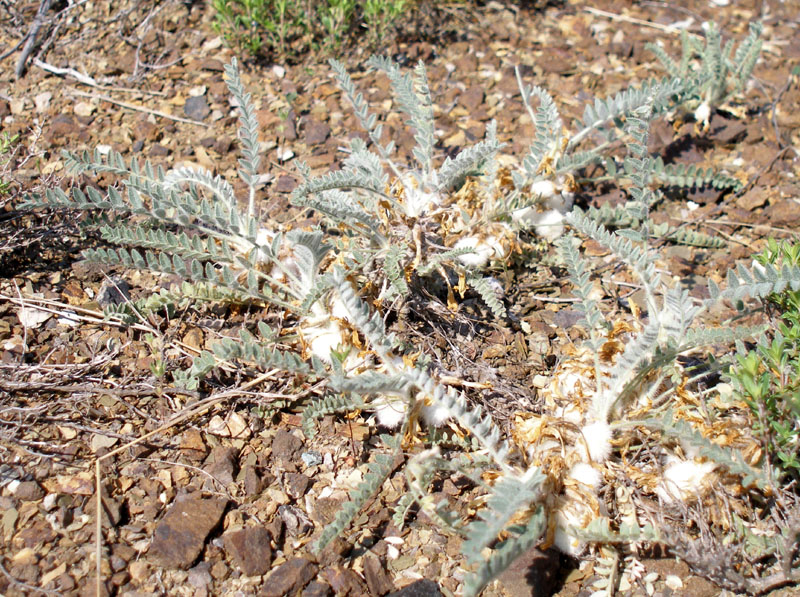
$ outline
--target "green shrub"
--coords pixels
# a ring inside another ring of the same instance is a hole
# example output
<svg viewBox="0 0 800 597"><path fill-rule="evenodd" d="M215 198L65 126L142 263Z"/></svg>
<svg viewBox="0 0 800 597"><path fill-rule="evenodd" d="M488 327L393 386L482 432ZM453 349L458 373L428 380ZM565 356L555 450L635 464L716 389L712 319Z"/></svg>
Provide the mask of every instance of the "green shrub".
<svg viewBox="0 0 800 597"><path fill-rule="evenodd" d="M760 436L769 455L786 475L800 478L800 459L797 454L800 443L800 292L787 287L769 295L766 300L778 321L774 333L762 337L754 349L747 351L743 346L739 348L736 364L730 369L729 374L737 396L745 400L752 410L757 420L756 431ZM779 242L769 239L767 248L754 259L763 267L769 266L788 271L797 271L800 264L800 243Z"/></svg>
<svg viewBox="0 0 800 597"><path fill-rule="evenodd" d="M350 0L213 0L212 7L215 12L214 28L231 44L252 55L271 54L282 60L299 56L309 50L329 53L337 51L351 34L360 35L361 28L365 28L369 45L376 45L382 42L391 26L403 15L408 5L409 0L369 0L362 2Z"/></svg>
<svg viewBox="0 0 800 597"><path fill-rule="evenodd" d="M19 135L14 135L12 136L4 132L0 136L0 198L9 192L10 186L10 182L1 177L7 173L10 158L5 157L11 150L13 146L19 138Z"/></svg>

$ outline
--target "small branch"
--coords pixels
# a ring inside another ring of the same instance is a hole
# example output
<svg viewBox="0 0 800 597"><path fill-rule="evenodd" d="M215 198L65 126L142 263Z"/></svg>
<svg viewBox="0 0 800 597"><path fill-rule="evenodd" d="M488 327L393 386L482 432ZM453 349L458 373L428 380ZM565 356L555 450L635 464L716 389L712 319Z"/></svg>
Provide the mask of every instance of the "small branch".
<svg viewBox="0 0 800 597"><path fill-rule="evenodd" d="M149 109L122 101L116 100L108 96L100 94L93 94L75 90L71 93L80 97L86 97L108 102L122 107L127 109L146 113L176 121L208 128L208 124L198 121L176 116L163 112Z"/></svg>
<svg viewBox="0 0 800 597"><path fill-rule="evenodd" d="M39 31L44 23L44 16L48 11L52 0L42 0L29 31L26 42L19 57L15 70L16 79L21 79L25 72L27 60L34 48Z"/></svg>
<svg viewBox="0 0 800 597"><path fill-rule="evenodd" d="M62 68L56 67L38 59L34 59L33 64L46 71L61 76L69 76L86 85L94 87L100 87L96 80L90 76L81 73L71 68Z"/></svg>
<svg viewBox="0 0 800 597"><path fill-rule="evenodd" d="M590 7L585 7L584 11L600 16L602 16L617 21L625 22L642 26L654 28L669 33L674 34L680 32L680 28L670 25L664 25L613 13Z"/></svg>

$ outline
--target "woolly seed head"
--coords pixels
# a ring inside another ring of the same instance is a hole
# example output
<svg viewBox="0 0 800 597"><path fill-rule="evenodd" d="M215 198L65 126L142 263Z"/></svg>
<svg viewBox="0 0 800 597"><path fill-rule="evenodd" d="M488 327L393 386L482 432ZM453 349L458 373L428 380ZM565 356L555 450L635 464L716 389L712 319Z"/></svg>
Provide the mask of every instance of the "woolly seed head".
<svg viewBox="0 0 800 597"><path fill-rule="evenodd" d="M611 445L612 431L607 422L598 421L584 426L581 430L582 440L579 438L576 447L582 455L584 462L590 461L600 464L606 461L611 453Z"/></svg>

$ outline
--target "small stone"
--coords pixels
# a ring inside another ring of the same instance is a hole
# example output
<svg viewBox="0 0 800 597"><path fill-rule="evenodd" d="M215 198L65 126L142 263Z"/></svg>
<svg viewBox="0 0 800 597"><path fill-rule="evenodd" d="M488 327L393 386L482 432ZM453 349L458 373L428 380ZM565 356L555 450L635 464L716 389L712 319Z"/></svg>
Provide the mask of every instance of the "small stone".
<svg viewBox="0 0 800 597"><path fill-rule="evenodd" d="M270 546L270 534L264 526L250 527L237 531L226 533L223 538L226 551L230 554L234 563L246 576L260 576L269 571L272 560L272 550Z"/></svg>
<svg viewBox="0 0 800 597"><path fill-rule="evenodd" d="M364 557L363 564L364 574L367 585L369 589L369 594L381 596L395 589L394 585L386 571L378 558L370 555Z"/></svg>
<svg viewBox="0 0 800 597"><path fill-rule="evenodd" d="M136 560L129 563L128 569L133 581L140 583L149 577L150 573L150 564L143 560Z"/></svg>
<svg viewBox="0 0 800 597"><path fill-rule="evenodd" d="M249 437L250 430L244 418L238 413L234 411L228 413L224 420L220 415L215 415L209 422L207 429L209 433L222 437L242 438L243 439Z"/></svg>
<svg viewBox="0 0 800 597"><path fill-rule="evenodd" d="M198 565L189 570L189 572L187 580L189 584L198 589L203 589L213 582L212 576L209 572L210 566L210 562L200 562Z"/></svg>
<svg viewBox="0 0 800 597"><path fill-rule="evenodd" d="M56 493L48 493L43 500L42 506L45 511L49 512L53 510L57 506L58 494Z"/></svg>
<svg viewBox="0 0 800 597"><path fill-rule="evenodd" d="M274 188L276 192L283 193L289 193L293 191L297 186L297 181L292 177L283 175L278 178Z"/></svg>
<svg viewBox="0 0 800 597"><path fill-rule="evenodd" d="M50 103L52 99L52 92L43 92L38 94L34 98L34 100L36 111L42 113L48 110Z"/></svg>
<svg viewBox="0 0 800 597"><path fill-rule="evenodd" d="M715 141L722 144L733 144L745 137L747 132L747 127L743 122L736 120L730 120L717 113L712 116L709 128L709 137Z"/></svg>
<svg viewBox="0 0 800 597"><path fill-rule="evenodd" d="M210 108L204 95L192 96L187 99L184 105L184 113L187 117L197 121L201 121L207 117L210 112Z"/></svg>
<svg viewBox="0 0 800 597"><path fill-rule="evenodd" d="M33 481L22 481L17 485L13 495L17 498L24 501L35 501L41 499L45 496L45 492L37 482Z"/></svg>
<svg viewBox="0 0 800 597"><path fill-rule="evenodd" d="M130 285L123 279L116 277L105 280L99 289L95 300L100 306L119 305L123 303L128 303L131 301L130 290Z"/></svg>
<svg viewBox="0 0 800 597"><path fill-rule="evenodd" d="M793 200L779 200L775 203L770 205L764 209L764 214L772 226L789 227L793 228L800 224L800 206Z"/></svg>
<svg viewBox="0 0 800 597"><path fill-rule="evenodd" d="M227 500L219 498L197 498L191 497L171 506L158 525L155 530L149 554L160 566L173 569L188 569L200 554L204 546L206 538L219 523L227 505Z"/></svg>
<svg viewBox="0 0 800 597"><path fill-rule="evenodd" d="M474 111L483 103L485 95L484 89L479 86L473 86L464 91L459 97L459 103L466 109L470 111Z"/></svg>
<svg viewBox="0 0 800 597"><path fill-rule="evenodd" d="M750 211L762 206L767 202L768 196L764 191L764 189L756 186L742 195L736 198L736 205L741 208Z"/></svg>
<svg viewBox="0 0 800 597"><path fill-rule="evenodd" d="M298 437L283 429L281 429L276 432L271 445L273 458L286 461L290 461L294 459L303 447L303 442Z"/></svg>
<svg viewBox="0 0 800 597"><path fill-rule="evenodd" d="M162 145L160 144L154 144L151 148L149 154L150 157L165 157L170 154L170 150Z"/></svg>
<svg viewBox="0 0 800 597"><path fill-rule="evenodd" d="M322 582L314 581L305 588L301 594L301 597L328 597L332 594L332 590L330 586Z"/></svg>
<svg viewBox="0 0 800 597"><path fill-rule="evenodd" d="M552 594L559 577L559 554L553 550L544 552L538 549L533 548L523 554L518 558L500 575L499 579L508 597L529 597L533 595L548 595Z"/></svg>
<svg viewBox="0 0 800 597"><path fill-rule="evenodd" d="M311 120L305 124L305 140L308 145L316 145L324 143L330 135L331 129L327 123Z"/></svg>
<svg viewBox="0 0 800 597"><path fill-rule="evenodd" d="M400 590L390 594L389 597L442 597L442 594L437 584L430 580L418 580Z"/></svg>
<svg viewBox="0 0 800 597"><path fill-rule="evenodd" d="M217 446L209 456L206 464L204 465L203 470L209 474L217 481L225 486L234 482L237 464L238 451L232 447Z"/></svg>
<svg viewBox="0 0 800 597"><path fill-rule="evenodd" d="M256 467L252 463L244 466L243 476L244 480L244 489L247 496L251 496L259 494L265 485L262 478L259 474Z"/></svg>
<svg viewBox="0 0 800 597"><path fill-rule="evenodd" d="M49 133L54 137L62 137L74 134L79 130L79 127L75 121L70 115L60 114L50 121ZM13 103L12 105L12 112L13 110Z"/></svg>
<svg viewBox="0 0 800 597"><path fill-rule="evenodd" d="M294 595L316 576L318 570L318 566L309 560L302 558L294 558L281 565L272 572L267 579L261 592L261 597L283 597L286 595Z"/></svg>
<svg viewBox="0 0 800 597"><path fill-rule="evenodd" d="M204 459L207 453L207 448L204 442L201 432L195 429L189 429L182 434L180 446L181 454L191 460L196 462Z"/></svg>
<svg viewBox="0 0 800 597"><path fill-rule="evenodd" d="M313 531L314 525L307 515L301 509L294 506L287 505L283 505L278 508L278 514L283 521L287 532L292 536L301 536Z"/></svg>
<svg viewBox="0 0 800 597"><path fill-rule="evenodd" d="M94 112L96 110L96 106L88 102L77 102L73 108L73 111L76 115L87 118L91 116Z"/></svg>
<svg viewBox="0 0 800 597"><path fill-rule="evenodd" d="M214 72L224 72L224 66L223 62L217 59L211 58L207 58L202 60L199 66L199 69Z"/></svg>
<svg viewBox="0 0 800 597"><path fill-rule="evenodd" d="M311 481L306 475L299 473L288 473L286 476L286 493L296 500L300 499L306 492Z"/></svg>
<svg viewBox="0 0 800 597"><path fill-rule="evenodd" d="M353 570L337 566L324 569L320 576L328 582L336 595L374 595L374 593L368 593L367 588L361 579Z"/></svg>

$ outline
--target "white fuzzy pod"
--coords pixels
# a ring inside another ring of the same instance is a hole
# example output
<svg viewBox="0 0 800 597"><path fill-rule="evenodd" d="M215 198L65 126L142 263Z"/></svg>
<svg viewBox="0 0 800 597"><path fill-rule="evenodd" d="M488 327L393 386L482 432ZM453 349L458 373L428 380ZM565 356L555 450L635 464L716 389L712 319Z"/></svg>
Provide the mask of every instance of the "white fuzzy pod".
<svg viewBox="0 0 800 597"><path fill-rule="evenodd" d="M380 424L391 429L395 429L404 421L408 407L407 401L400 398L389 401L385 398L381 397L371 403L376 407L375 414Z"/></svg>
<svg viewBox="0 0 800 597"><path fill-rule="evenodd" d="M485 267L491 259L503 258L505 251L497 236L489 236L484 239L474 236L461 238L454 246L455 249L471 249L475 252L460 255L456 258L465 266L479 269Z"/></svg>
<svg viewBox="0 0 800 597"><path fill-rule="evenodd" d="M709 121L711 113L710 105L706 102L704 102L696 109L694 113L694 117L697 123L702 123L703 125L707 125Z"/></svg>
<svg viewBox="0 0 800 597"><path fill-rule="evenodd" d="M584 426L581 430L583 441L578 440L576 447L581 455L584 462L592 462L601 464L607 460L611 453L611 445L612 431L609 425L605 422L595 422Z"/></svg>
<svg viewBox="0 0 800 597"><path fill-rule="evenodd" d="M439 427L441 426L450 419L451 415L450 411L446 408L440 405L435 404L430 406L423 406L421 410L421 415L423 419L427 424L435 427Z"/></svg>
<svg viewBox="0 0 800 597"><path fill-rule="evenodd" d="M540 180L531 184L530 192L533 196L541 198L543 200L551 199L556 193L556 188L554 183L549 180Z"/></svg>
<svg viewBox="0 0 800 597"><path fill-rule="evenodd" d="M579 462L573 465L569 472L568 477L594 490L596 490L600 485L602 479L599 471L594 468L591 464Z"/></svg>
<svg viewBox="0 0 800 597"><path fill-rule="evenodd" d="M664 502L673 503L679 500L685 502L689 499L702 494L707 486L708 478L717 466L714 462L705 462L701 463L696 460L684 460L673 457L663 472L663 478L654 491Z"/></svg>

